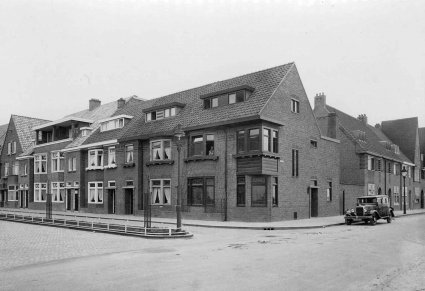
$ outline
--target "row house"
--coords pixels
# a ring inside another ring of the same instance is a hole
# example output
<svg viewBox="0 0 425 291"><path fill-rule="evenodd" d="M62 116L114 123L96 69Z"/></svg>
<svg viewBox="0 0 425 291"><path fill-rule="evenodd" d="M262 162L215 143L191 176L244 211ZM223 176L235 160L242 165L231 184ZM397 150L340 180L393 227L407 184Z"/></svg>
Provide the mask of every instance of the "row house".
<svg viewBox="0 0 425 291"><path fill-rule="evenodd" d="M339 140L322 135L315 119L295 64L291 63L285 65L211 84L143 102L119 113L116 118L126 118L130 121L121 129L109 130L106 125L94 131L86 141L75 149L82 157L81 175L85 175L86 190L81 192L81 211L90 212L142 215L148 206L153 216L174 217L177 203L177 191L181 191L183 214L185 218L251 221L269 221L335 215L339 213ZM176 133L181 131L185 135L180 138L176 138ZM74 150L68 148L66 154Z"/></svg>
<svg viewBox="0 0 425 291"><path fill-rule="evenodd" d="M411 160L413 164L408 173L409 180L406 179L406 192L408 205L410 209L424 208L424 190L425 178L423 174L424 167L423 160L424 150L421 151L419 132L418 120L417 116L412 118L407 118L394 120L384 121L381 124L381 129L391 140L400 145L401 151Z"/></svg>
<svg viewBox="0 0 425 291"><path fill-rule="evenodd" d="M0 183L0 206L5 207L20 207L27 208L29 204L30 194L33 190L33 185L32 164L26 161L21 163L18 156L32 147L35 134L32 130L32 127L49 122L46 120L39 119L16 115L12 115L8 124L4 139L0 157L1 178Z"/></svg>
<svg viewBox="0 0 425 291"><path fill-rule="evenodd" d="M61 211L69 210L78 211L85 201L81 198L87 190L84 172L85 158L72 152L68 152L67 149L77 147L83 143L96 128L100 126L100 121L110 117L118 110L125 105L127 100L121 98L117 101L101 105L101 100L93 99L89 100L89 108L65 117L59 120L49 122L36 126L32 127L35 137L33 145L19 156L20 163L31 165L32 174L33 180L32 185L33 189L29 194L29 208L33 209L44 210L46 206L47 194L52 194L52 210Z"/></svg>
<svg viewBox="0 0 425 291"><path fill-rule="evenodd" d="M381 125L372 126L368 124L366 115L362 114L355 118L337 109L326 104L326 94L320 93L315 96L314 113L321 129L329 137L336 138L341 141L340 156L340 165L341 209L352 208L356 202L356 198L360 196L385 194L390 197L391 205L396 209L402 209L404 202L404 193L412 193L417 185L414 176L416 164L405 152L401 140L396 139L383 127L387 127L385 122ZM409 209L417 208L411 194L409 194L407 202ZM401 171L404 167L408 171L405 190Z"/></svg>

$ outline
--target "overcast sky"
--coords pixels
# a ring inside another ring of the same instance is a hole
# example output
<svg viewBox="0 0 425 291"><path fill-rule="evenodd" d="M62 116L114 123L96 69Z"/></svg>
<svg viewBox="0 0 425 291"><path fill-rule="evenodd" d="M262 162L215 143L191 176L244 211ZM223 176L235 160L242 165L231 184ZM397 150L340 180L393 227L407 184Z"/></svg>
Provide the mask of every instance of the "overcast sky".
<svg viewBox="0 0 425 291"><path fill-rule="evenodd" d="M329 104L353 116L366 113L372 125L385 120L418 116L420 125L425 127L425 1L400 0L370 1L134 1L0 0L0 124L8 123L11 113L53 120L87 108L89 98L98 98L104 103L133 95L150 99L217 81L295 61L312 106L316 92L325 92Z"/></svg>

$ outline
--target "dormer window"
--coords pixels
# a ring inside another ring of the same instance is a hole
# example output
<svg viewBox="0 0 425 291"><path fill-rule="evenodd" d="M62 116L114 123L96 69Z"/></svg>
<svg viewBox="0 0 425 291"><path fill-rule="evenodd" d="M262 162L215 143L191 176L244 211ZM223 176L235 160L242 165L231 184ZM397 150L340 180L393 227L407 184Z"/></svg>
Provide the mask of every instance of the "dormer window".
<svg viewBox="0 0 425 291"><path fill-rule="evenodd" d="M82 127L81 129L80 127L81 132L81 136L83 136L84 137L89 135L92 129L89 127Z"/></svg>
<svg viewBox="0 0 425 291"><path fill-rule="evenodd" d="M364 131L358 130L354 130L353 133L354 137L358 140L361 141L366 142L366 133Z"/></svg>
<svg viewBox="0 0 425 291"><path fill-rule="evenodd" d="M242 102L247 101L254 89L254 88L249 86L243 85L245 86L240 86L227 89L215 92L206 94L200 96L200 98L204 100L204 109L208 109Z"/></svg>
<svg viewBox="0 0 425 291"><path fill-rule="evenodd" d="M114 117L103 120L100 121L101 125L101 127L100 131L102 132L116 129L123 128L126 123L130 118L131 120L132 116L124 115L120 115L118 116L114 116Z"/></svg>
<svg viewBox="0 0 425 291"><path fill-rule="evenodd" d="M143 110L145 114L145 121L148 122L176 116L179 112L185 105L185 104L177 102L172 102L174 103L170 103L158 106L153 107Z"/></svg>

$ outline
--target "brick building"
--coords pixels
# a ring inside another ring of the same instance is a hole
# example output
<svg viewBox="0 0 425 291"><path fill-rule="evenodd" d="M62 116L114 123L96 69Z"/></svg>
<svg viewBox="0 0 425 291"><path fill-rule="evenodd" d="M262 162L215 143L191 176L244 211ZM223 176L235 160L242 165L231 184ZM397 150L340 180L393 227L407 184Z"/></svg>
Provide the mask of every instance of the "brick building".
<svg viewBox="0 0 425 291"><path fill-rule="evenodd" d="M420 159L423 158L423 150L421 154L421 151L419 133L418 120L417 116L412 118L407 118L395 120L383 121L381 124L382 131L393 141L400 145L400 149L414 164L410 170L409 168L409 184L406 183L407 202L410 209L424 208L423 192L425 191L424 182L421 183L421 173L423 178L423 161Z"/></svg>
<svg viewBox="0 0 425 291"><path fill-rule="evenodd" d="M31 168L30 160L21 163L18 157L29 148L32 146L35 136L32 127L48 122L45 120L27 117L16 115L12 115L9 122L4 138L3 146L1 150L0 161L1 174L0 189L0 207L28 207L29 195L33 188Z"/></svg>
<svg viewBox="0 0 425 291"><path fill-rule="evenodd" d="M357 197L365 195L385 194L389 195L392 206L396 209L402 209L403 203L403 181L400 171L404 167L409 171L406 180L406 194L413 189L415 184L413 174L416 164L404 152L401 145L402 141L390 138L382 129L380 125L372 126L367 123L367 116L363 114L355 118L337 109L326 104L326 96L322 93L316 95L314 113L323 132L332 138L336 138L341 141L340 156L340 184L342 209L351 208L355 205ZM408 204L409 209L416 208L410 198Z"/></svg>
<svg viewBox="0 0 425 291"><path fill-rule="evenodd" d="M147 203L151 203L153 216L174 216L178 188L180 184L184 217L202 219L254 221L266 221L334 215L339 214L339 171L338 140L321 135L295 65L293 63L214 83L140 103L117 114L127 116L129 121L123 128L113 131L98 129L78 148L85 165L81 166L81 184L85 183L89 189L81 192L81 211L142 215ZM181 128L185 134L182 139L180 159L175 135L176 127ZM99 161L92 166L86 156L97 156ZM116 159L111 163L110 154Z"/></svg>

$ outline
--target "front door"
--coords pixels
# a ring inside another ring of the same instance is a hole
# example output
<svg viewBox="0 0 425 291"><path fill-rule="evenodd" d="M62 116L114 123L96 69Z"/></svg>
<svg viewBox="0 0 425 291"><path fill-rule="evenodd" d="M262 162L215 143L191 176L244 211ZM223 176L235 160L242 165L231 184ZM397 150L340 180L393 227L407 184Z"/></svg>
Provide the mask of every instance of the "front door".
<svg viewBox="0 0 425 291"><path fill-rule="evenodd" d="M79 209L79 195L78 190L75 190L74 195L74 211L78 211Z"/></svg>
<svg viewBox="0 0 425 291"><path fill-rule="evenodd" d="M108 192L108 213L113 214L115 214L115 189L109 189Z"/></svg>
<svg viewBox="0 0 425 291"><path fill-rule="evenodd" d="M318 188L311 188L311 217L318 217Z"/></svg>
<svg viewBox="0 0 425 291"><path fill-rule="evenodd" d="M72 209L72 189L67 189L66 192L66 210L69 211Z"/></svg>
<svg viewBox="0 0 425 291"><path fill-rule="evenodd" d="M133 189L125 189L125 214L133 214Z"/></svg>
<svg viewBox="0 0 425 291"><path fill-rule="evenodd" d="M20 208L24 208L25 206L25 192L24 190L20 190L19 193L20 195L19 196Z"/></svg>

